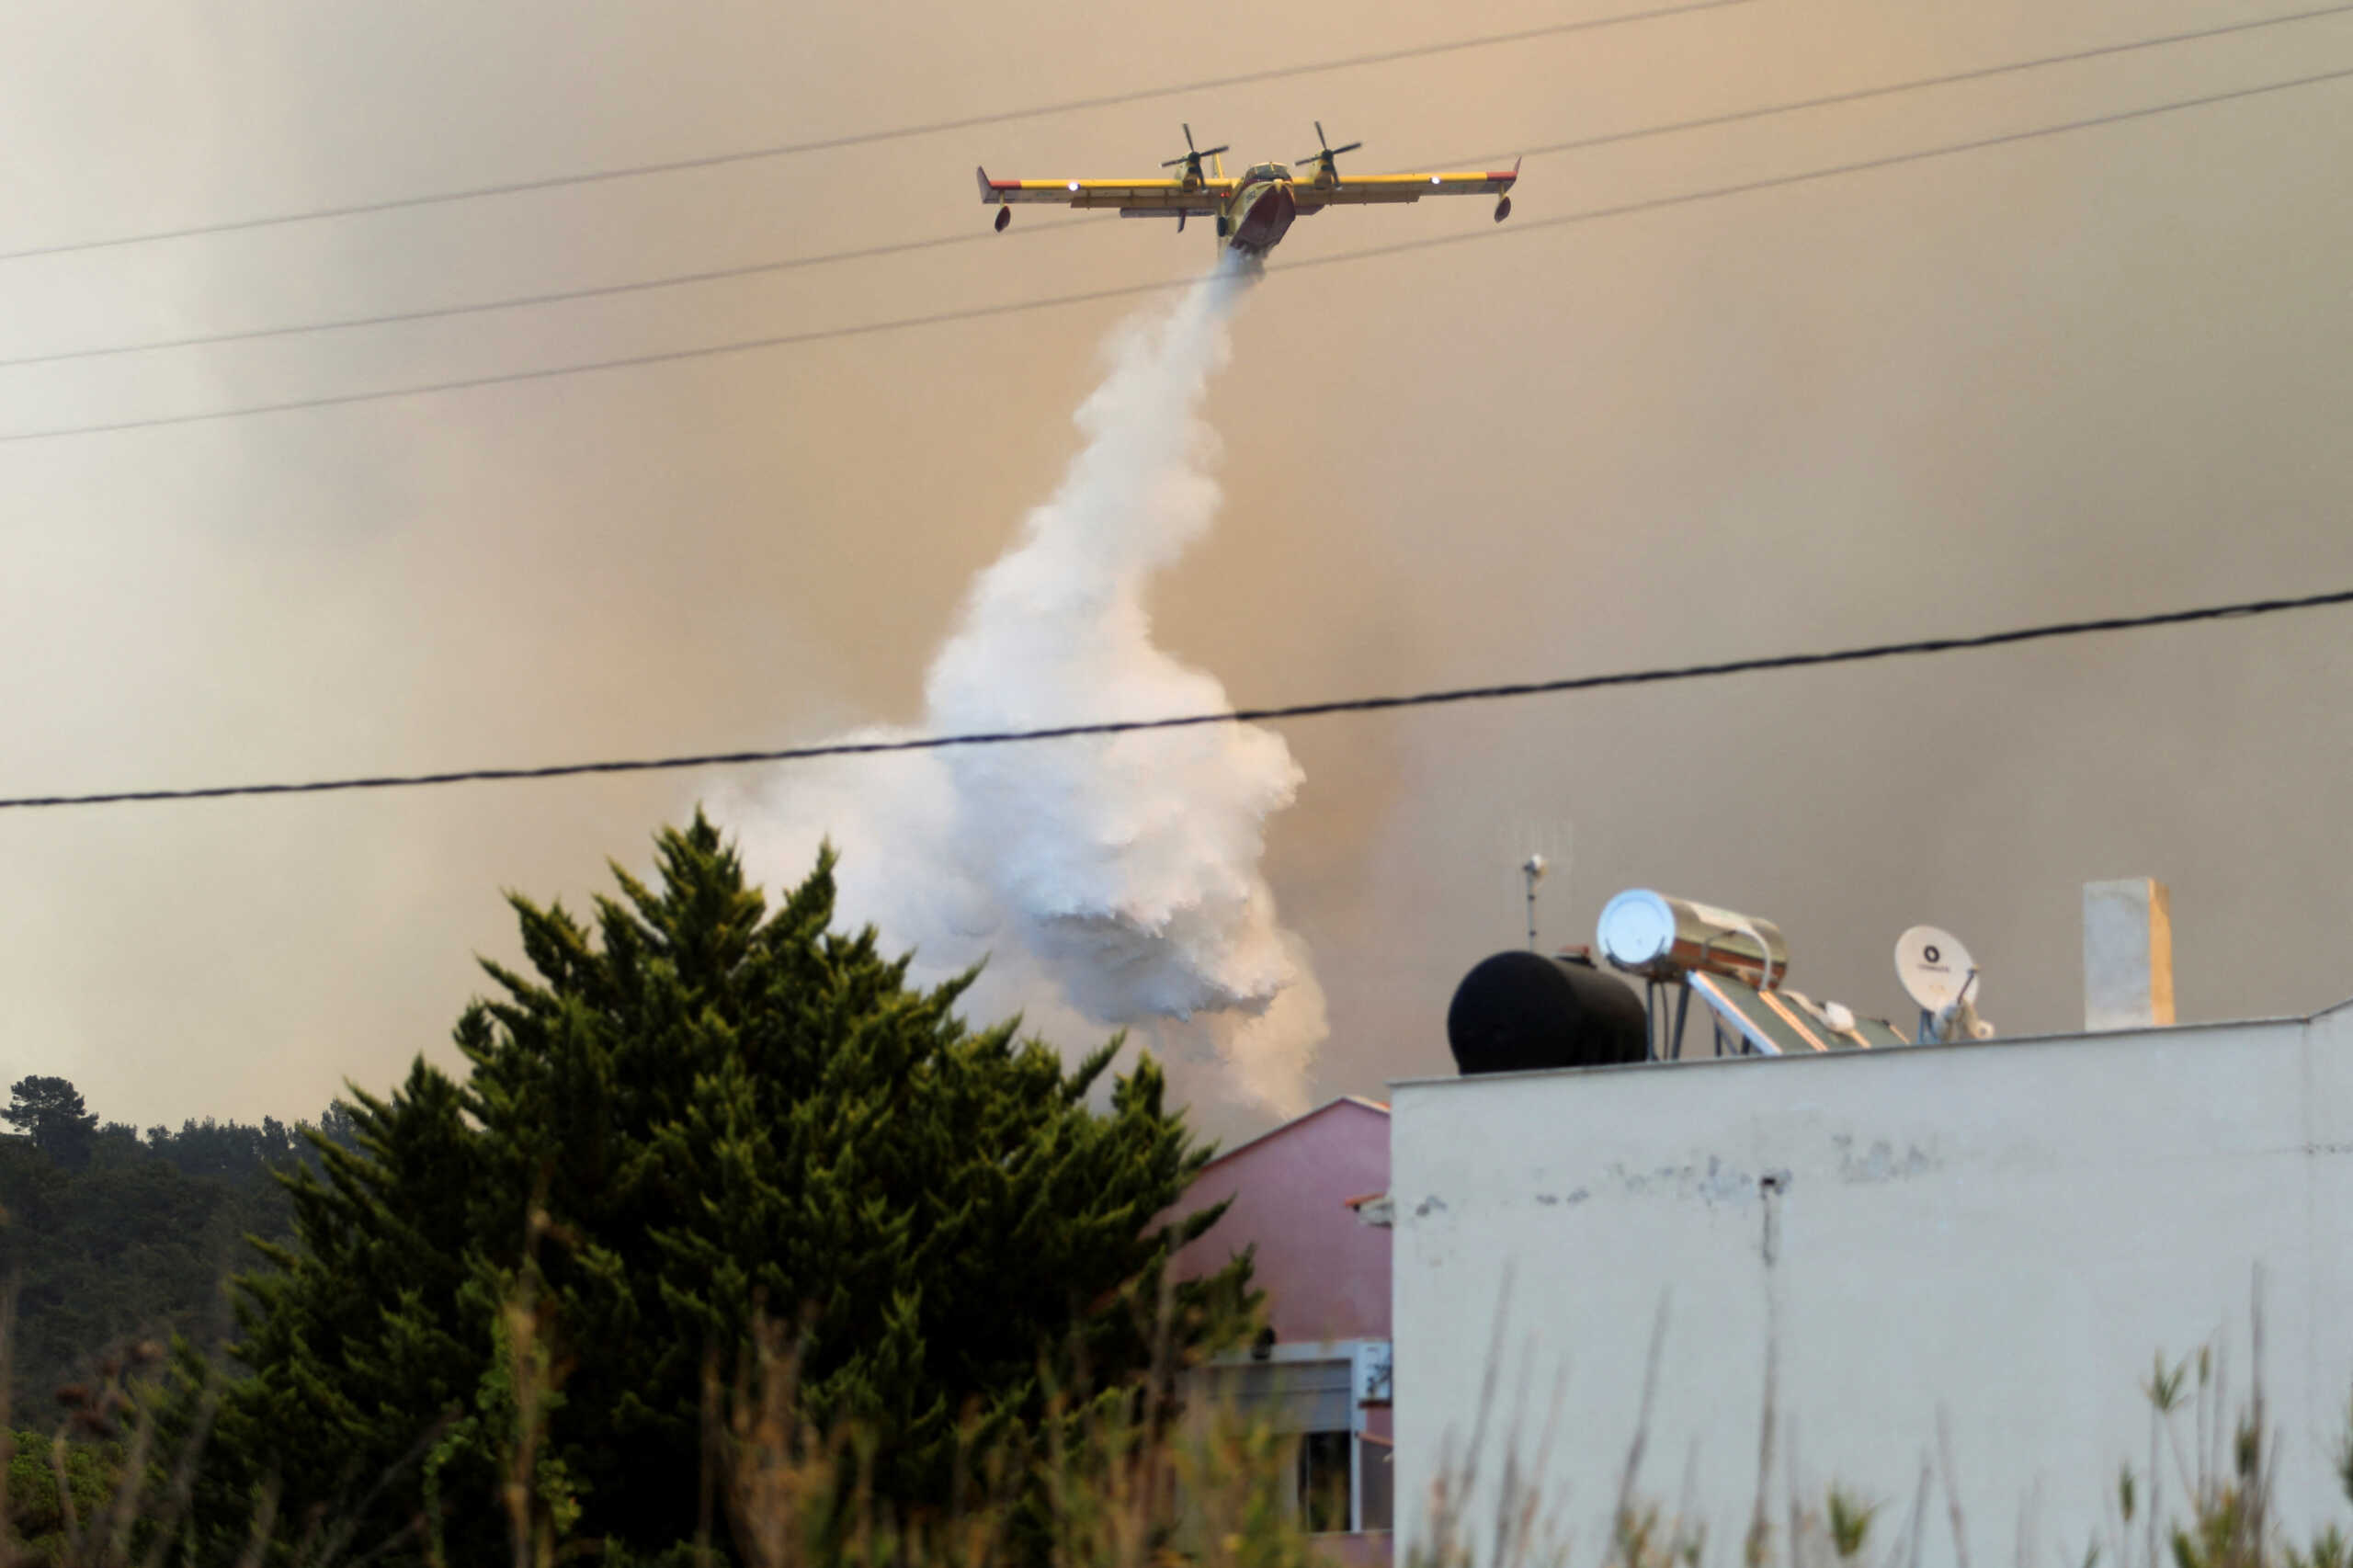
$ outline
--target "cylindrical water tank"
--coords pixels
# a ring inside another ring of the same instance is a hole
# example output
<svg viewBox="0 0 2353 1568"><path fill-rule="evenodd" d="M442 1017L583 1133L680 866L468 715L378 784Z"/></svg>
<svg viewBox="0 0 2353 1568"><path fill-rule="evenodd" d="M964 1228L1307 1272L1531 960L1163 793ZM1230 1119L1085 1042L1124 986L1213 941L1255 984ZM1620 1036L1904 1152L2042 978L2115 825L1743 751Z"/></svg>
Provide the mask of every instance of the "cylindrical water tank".
<svg viewBox="0 0 2353 1568"><path fill-rule="evenodd" d="M1499 953L1477 964L1460 983L1449 1006L1447 1026L1450 1048L1462 1074L1638 1062L1648 1058L1648 1036L1643 1005L1629 985L1585 962L1521 950Z"/></svg>
<svg viewBox="0 0 2353 1568"><path fill-rule="evenodd" d="M1597 923L1597 948L1615 967L1654 979L1673 980L1692 970L1724 974L1758 986L1776 984L1788 974L1789 950L1780 931L1772 922L1641 888L1617 893L1603 908Z"/></svg>

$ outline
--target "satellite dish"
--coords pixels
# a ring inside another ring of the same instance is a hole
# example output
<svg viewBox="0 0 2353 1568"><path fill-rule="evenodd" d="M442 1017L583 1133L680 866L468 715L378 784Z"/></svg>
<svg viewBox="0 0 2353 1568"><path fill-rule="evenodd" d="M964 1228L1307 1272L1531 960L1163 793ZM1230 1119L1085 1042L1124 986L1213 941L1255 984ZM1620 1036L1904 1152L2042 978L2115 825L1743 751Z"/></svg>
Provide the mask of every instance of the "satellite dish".
<svg viewBox="0 0 2353 1568"><path fill-rule="evenodd" d="M1975 963L1961 942L1949 933L1932 926L1917 926L1904 932L1896 943L1894 960L1899 979L1914 1001L1927 1013L1940 1014L1961 999L1977 972Z"/></svg>

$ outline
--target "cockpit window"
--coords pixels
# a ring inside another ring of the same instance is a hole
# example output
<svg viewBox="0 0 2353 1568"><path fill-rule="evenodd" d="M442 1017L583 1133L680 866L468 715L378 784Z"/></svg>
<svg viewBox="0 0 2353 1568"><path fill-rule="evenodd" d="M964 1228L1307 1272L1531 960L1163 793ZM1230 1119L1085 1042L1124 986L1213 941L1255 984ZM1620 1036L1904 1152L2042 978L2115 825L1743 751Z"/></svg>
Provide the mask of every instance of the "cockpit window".
<svg viewBox="0 0 2353 1568"><path fill-rule="evenodd" d="M1267 178L1270 179L1286 177L1289 172L1286 166L1279 164L1267 163L1250 166L1245 176L1252 179Z"/></svg>

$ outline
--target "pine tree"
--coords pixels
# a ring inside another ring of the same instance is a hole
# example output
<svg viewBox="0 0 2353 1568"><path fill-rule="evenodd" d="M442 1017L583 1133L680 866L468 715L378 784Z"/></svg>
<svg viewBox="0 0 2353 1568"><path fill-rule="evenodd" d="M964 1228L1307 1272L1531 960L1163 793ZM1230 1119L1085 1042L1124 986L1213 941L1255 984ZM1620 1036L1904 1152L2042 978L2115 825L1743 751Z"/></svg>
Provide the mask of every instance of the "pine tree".
<svg viewBox="0 0 2353 1568"><path fill-rule="evenodd" d="M835 933L832 851L772 914L716 829L699 814L657 838L658 886L612 868L621 896L596 900L594 925L512 895L531 975L486 963L499 994L467 1009L455 1039L472 1071L462 1084L421 1060L389 1097L355 1096L352 1148L313 1135L320 1166L292 1174L297 1244L265 1249L271 1267L244 1283L242 1357L252 1374L220 1390L199 1517L222 1555L241 1545L256 1499L271 1489L290 1540L313 1518L346 1521L362 1550L406 1528L406 1551L461 1564L508 1557L497 1488L534 1372L551 1387L529 1482L546 1516L619 1559L656 1555L693 1537L701 1489L706 1371L733 1372L763 1315L801 1329L802 1405L817 1420L853 1423L873 1441L874 1484L884 1498L914 1506L944 1499L964 1422L1001 1435L1034 1428L1047 1409L1045 1378L1115 1383L1142 1368L1165 1259L1215 1218L1154 1225L1211 1153L1192 1141L1148 1058L1090 1106L1119 1041L1071 1066L1010 1023L972 1031L952 1011L972 976L923 991L867 931ZM1245 1296L1247 1262L1176 1292L1177 1334L1191 1341L1216 1331ZM187 1431L202 1403L190 1397L176 1414Z"/></svg>
<svg viewBox="0 0 2353 1568"><path fill-rule="evenodd" d="M99 1119L87 1111L82 1096L69 1080L57 1076L29 1075L11 1085L11 1102L0 1116L32 1140L40 1151L62 1166L77 1170L89 1162Z"/></svg>
<svg viewBox="0 0 2353 1568"><path fill-rule="evenodd" d="M14 1410L47 1412L59 1387L90 1382L129 1346L181 1334L216 1346L228 1324L220 1286L224 1273L246 1260L245 1236L291 1239L291 1195L271 1177L311 1153L293 1129L267 1117L259 1126L189 1122L183 1135L158 1128L143 1142L134 1128L74 1109L82 1098L63 1079L33 1077L19 1081L15 1109L34 1133L0 1139L0 1275L17 1290L17 1310L5 1359ZM40 1142L46 1125L50 1152Z"/></svg>

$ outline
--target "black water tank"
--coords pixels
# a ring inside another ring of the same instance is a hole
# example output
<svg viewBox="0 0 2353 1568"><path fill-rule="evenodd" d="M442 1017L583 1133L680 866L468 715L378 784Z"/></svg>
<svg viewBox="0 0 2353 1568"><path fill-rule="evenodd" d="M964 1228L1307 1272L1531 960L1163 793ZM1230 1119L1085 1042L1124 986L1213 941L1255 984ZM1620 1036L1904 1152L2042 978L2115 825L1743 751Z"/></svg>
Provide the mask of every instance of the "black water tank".
<svg viewBox="0 0 2353 1568"><path fill-rule="evenodd" d="M1462 1074L1638 1062L1648 1057L1646 1017L1642 1002L1630 986L1587 963L1520 950L1499 953L1477 964L1458 985L1446 1023L1450 1047Z"/></svg>

